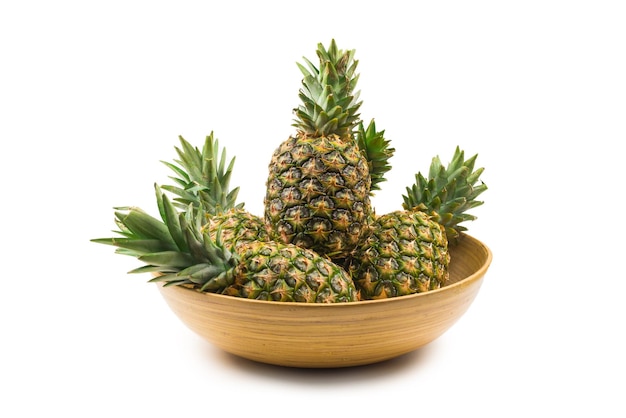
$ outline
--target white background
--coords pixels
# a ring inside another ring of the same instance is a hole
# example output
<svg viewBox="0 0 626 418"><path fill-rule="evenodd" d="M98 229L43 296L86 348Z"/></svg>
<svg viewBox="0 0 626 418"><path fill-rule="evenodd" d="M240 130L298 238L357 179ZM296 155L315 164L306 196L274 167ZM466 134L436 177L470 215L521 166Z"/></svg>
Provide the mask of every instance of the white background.
<svg viewBox="0 0 626 418"><path fill-rule="evenodd" d="M88 2L4 1L0 7L0 93L2 273L0 292L0 415L6 417L59 416L71 417L206 416L216 415L305 416L354 416L365 413L388 416L576 416L623 417L626 368L624 334L624 159L620 144L626 137L626 13L620 1L449 1L431 2L377 1L251 2L126 1ZM297 370L256 364L227 355L190 333L169 309L147 277L126 275L138 262L88 240L112 235L114 206L135 205L154 213L153 182L165 183L170 172L159 160L173 160L178 134L198 146L212 130L237 160L233 182L250 211L261 215L268 160L274 148L292 132L291 123L301 76L295 64L304 56L313 58L318 41L327 45L333 37L341 48L358 51L363 120L375 119L397 150L388 180L373 201L378 214L401 207L401 195L436 154L446 163L457 145L478 158L488 188L469 232L492 248L494 259L479 295L464 317L439 339L419 351L382 364L343 370Z"/></svg>

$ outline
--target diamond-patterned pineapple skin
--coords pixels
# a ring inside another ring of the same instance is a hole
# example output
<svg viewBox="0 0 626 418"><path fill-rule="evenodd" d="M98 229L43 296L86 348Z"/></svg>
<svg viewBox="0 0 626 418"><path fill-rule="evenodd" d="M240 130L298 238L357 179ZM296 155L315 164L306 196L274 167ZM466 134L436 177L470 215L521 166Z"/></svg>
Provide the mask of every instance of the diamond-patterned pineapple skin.
<svg viewBox="0 0 626 418"><path fill-rule="evenodd" d="M371 211L370 194L371 181L367 161L354 141L345 141L335 135L310 138L300 134L283 142L273 154L270 166L265 199L265 220L269 228L270 238L283 243L291 243L309 249L332 258L346 257L356 246L362 237L367 225L367 220Z"/></svg>
<svg viewBox="0 0 626 418"><path fill-rule="evenodd" d="M215 215L208 215L207 223L202 228L203 232L208 232L214 241L219 230L221 240L224 246L228 248L232 251L236 251L239 246L247 243L256 241L265 242L269 241L269 236L265 222L262 218L243 209L237 208L233 208L225 212Z"/></svg>
<svg viewBox="0 0 626 418"><path fill-rule="evenodd" d="M240 261L233 273L234 282L221 293L233 296L261 300L287 302L326 303L352 302L357 301L357 293L353 281L346 271L339 266L311 251L291 244L282 244L274 242L251 241L238 246L238 254Z"/></svg>
<svg viewBox="0 0 626 418"><path fill-rule="evenodd" d="M448 267L450 260L447 240L444 228L425 213L420 211L395 211L376 218L372 224L370 234L356 250L350 260L350 272L362 300L387 298L423 292L441 287L449 279Z"/></svg>

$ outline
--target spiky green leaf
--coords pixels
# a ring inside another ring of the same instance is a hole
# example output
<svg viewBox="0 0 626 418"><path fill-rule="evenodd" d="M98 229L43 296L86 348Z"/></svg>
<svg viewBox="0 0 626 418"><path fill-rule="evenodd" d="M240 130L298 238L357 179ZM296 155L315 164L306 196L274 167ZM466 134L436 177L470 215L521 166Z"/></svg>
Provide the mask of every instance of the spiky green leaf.
<svg viewBox="0 0 626 418"><path fill-rule="evenodd" d="M149 239L119 238L112 237L112 238L93 239L92 242L110 245L118 247L121 249L129 250L127 254L133 255L137 254L138 255L163 251L171 249L160 240L153 239Z"/></svg>
<svg viewBox="0 0 626 418"><path fill-rule="evenodd" d="M239 188L229 188L235 161L234 157L228 160L225 147L220 149L218 141L212 132L205 139L202 149L193 146L181 136L179 136L180 147L175 147L178 157L174 162L162 162L174 172L175 176L170 177L175 184L171 185L161 185L162 189L175 195L174 203L179 209L187 210L191 203L193 211L200 211L209 214L217 214L235 207L243 209L244 203L237 203Z"/></svg>
<svg viewBox="0 0 626 418"><path fill-rule="evenodd" d="M406 193L403 197L403 207L408 210L417 208L432 213L434 218L446 228L448 239L451 243L455 242L460 233L468 229L460 223L477 219L474 215L467 213L467 211L484 203L476 198L488 188L484 183L477 184L484 169L480 168L474 171L477 154L466 160L463 151L457 146L452 158L447 166L444 166L438 156L434 157L429 168L429 174L428 179L419 172L415 176L415 183L411 186L406 188Z"/></svg>
<svg viewBox="0 0 626 418"><path fill-rule="evenodd" d="M380 183L386 181L385 175L391 168L389 161L395 152L395 148L390 147L390 141L384 137L385 130L378 131L373 118L366 129L362 121L359 124L355 134L358 145L365 155L369 165L371 180L371 195L375 191L380 189Z"/></svg>
<svg viewBox="0 0 626 418"><path fill-rule="evenodd" d="M191 255L177 251L164 251L162 252L145 254L137 258L141 261L147 264L158 266L169 266L181 269L192 265L195 261Z"/></svg>
<svg viewBox="0 0 626 418"><path fill-rule="evenodd" d="M132 207L126 212L116 210L115 215L119 222L123 227L126 236L131 236L135 238L150 239L161 241L163 245L170 249L176 249L176 245L169 232L166 225L162 221L155 218L139 208Z"/></svg>
<svg viewBox="0 0 626 418"><path fill-rule="evenodd" d="M356 71L358 61L354 60L354 50L346 51L338 49L334 38L327 50L320 42L316 51L320 65L315 65L308 59L304 58L305 65L297 64L303 75L302 84L299 95L302 104L293 110L296 116L292 125L308 135L321 136L337 135L341 137L348 137L359 121L358 111L362 103L358 100L359 92L355 90L357 81L359 77Z"/></svg>

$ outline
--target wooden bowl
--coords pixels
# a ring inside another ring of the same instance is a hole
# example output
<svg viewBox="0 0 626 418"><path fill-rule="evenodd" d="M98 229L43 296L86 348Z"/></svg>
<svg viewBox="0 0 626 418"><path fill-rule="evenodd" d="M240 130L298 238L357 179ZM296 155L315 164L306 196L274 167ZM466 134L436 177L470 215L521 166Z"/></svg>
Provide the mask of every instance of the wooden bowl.
<svg viewBox="0 0 626 418"><path fill-rule="evenodd" d="M492 259L492 254L488 247L471 236L465 235L458 245L451 246L450 281L445 287L424 293L381 300L331 304L313 304L260 301L201 292L180 286L158 287L172 310L189 328L214 345L237 356L269 364L306 368L334 368L369 364L393 358L412 351L429 343L444 333L466 312L477 294Z"/></svg>

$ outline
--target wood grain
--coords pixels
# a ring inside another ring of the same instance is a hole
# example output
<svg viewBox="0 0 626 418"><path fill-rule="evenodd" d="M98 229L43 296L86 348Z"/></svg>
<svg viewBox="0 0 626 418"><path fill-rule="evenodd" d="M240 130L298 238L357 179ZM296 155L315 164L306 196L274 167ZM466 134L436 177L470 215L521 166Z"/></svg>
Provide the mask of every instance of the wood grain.
<svg viewBox="0 0 626 418"><path fill-rule="evenodd" d="M458 245L451 247L450 280L446 287L424 293L390 299L336 304L311 304L259 301L200 292L179 286L158 287L172 310L185 325L211 343L230 353L259 362L284 366L308 368L333 368L369 364L393 358L412 351L429 343L444 333L466 312L479 290L492 258L491 251L481 242L466 234Z"/></svg>

